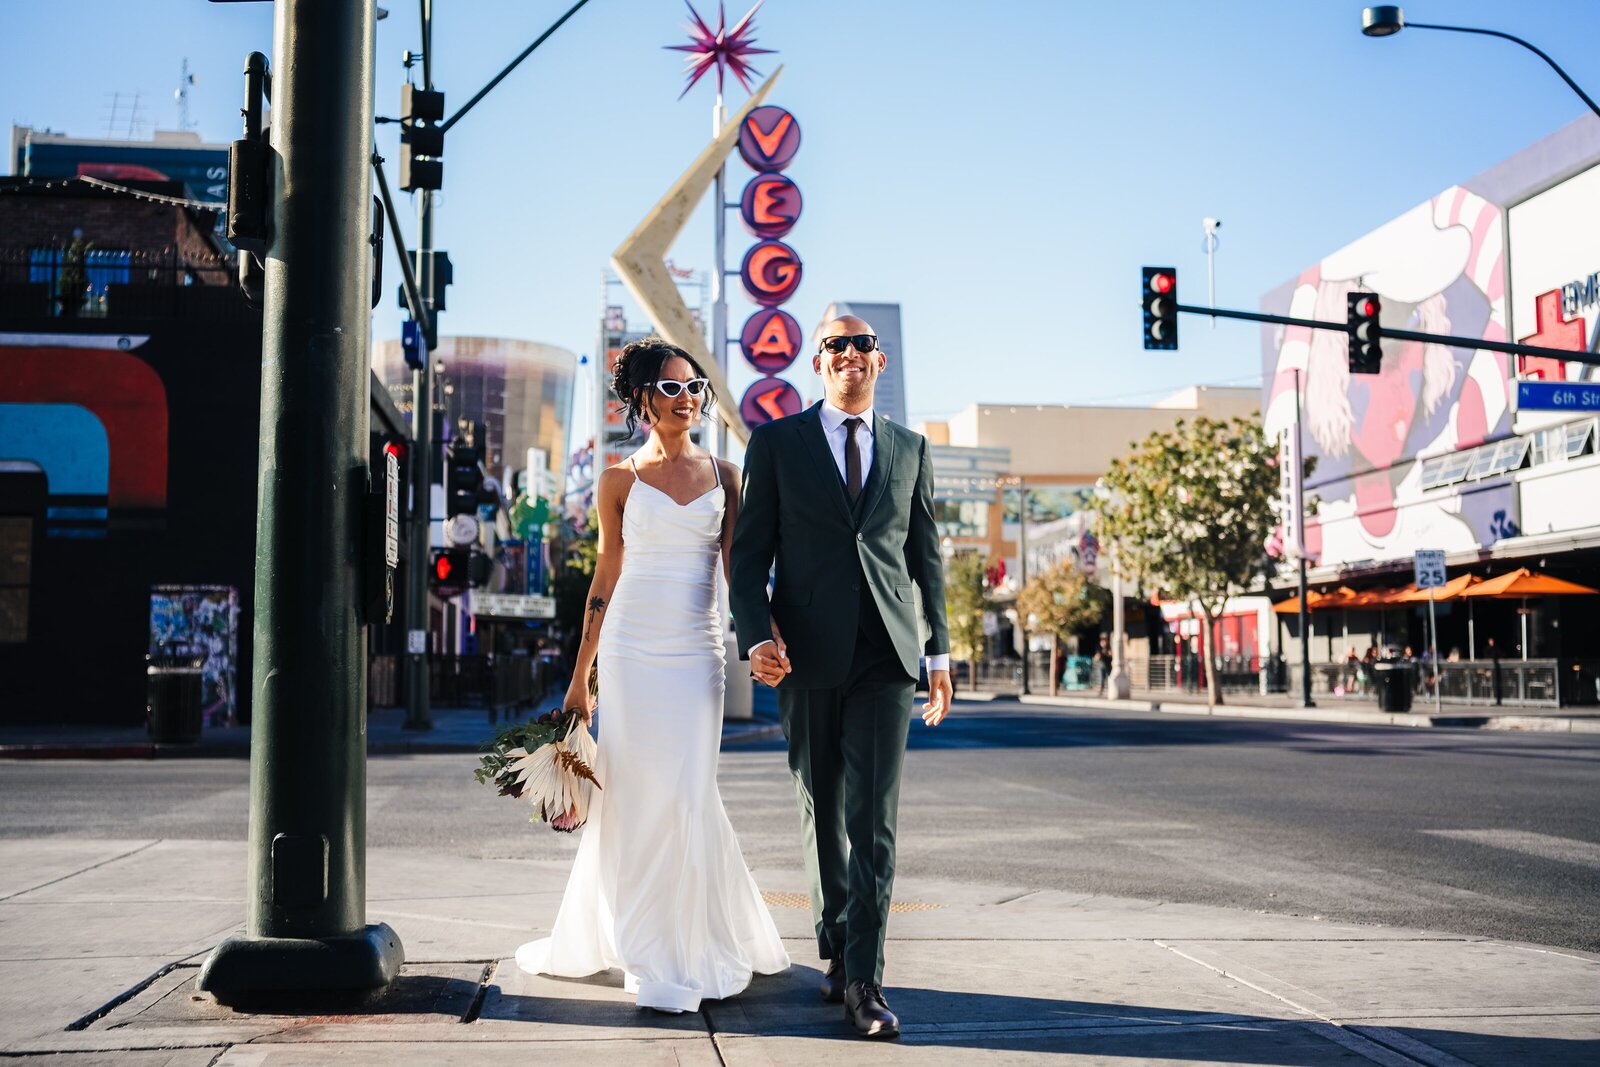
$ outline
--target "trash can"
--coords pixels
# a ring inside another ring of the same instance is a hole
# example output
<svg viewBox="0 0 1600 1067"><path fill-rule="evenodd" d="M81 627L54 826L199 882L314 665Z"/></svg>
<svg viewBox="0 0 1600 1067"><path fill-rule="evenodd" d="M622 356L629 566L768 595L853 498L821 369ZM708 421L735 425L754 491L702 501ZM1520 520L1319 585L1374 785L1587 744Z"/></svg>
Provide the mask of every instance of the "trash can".
<svg viewBox="0 0 1600 1067"><path fill-rule="evenodd" d="M159 742L195 742L201 737L202 717L201 712L204 657L176 654L147 655L147 730L152 740Z"/></svg>
<svg viewBox="0 0 1600 1067"><path fill-rule="evenodd" d="M1381 661L1373 664L1376 692L1379 710L1389 712L1408 712L1412 706L1413 684L1412 678L1413 664L1401 661Z"/></svg>

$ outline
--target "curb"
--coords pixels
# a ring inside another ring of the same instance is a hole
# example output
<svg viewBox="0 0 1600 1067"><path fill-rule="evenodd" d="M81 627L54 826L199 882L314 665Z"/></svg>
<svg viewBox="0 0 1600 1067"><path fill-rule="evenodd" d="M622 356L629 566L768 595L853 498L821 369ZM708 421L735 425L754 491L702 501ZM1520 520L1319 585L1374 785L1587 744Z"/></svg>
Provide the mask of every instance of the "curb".
<svg viewBox="0 0 1600 1067"><path fill-rule="evenodd" d="M0 744L0 760L136 760L201 758L216 759L249 759L249 743L238 744L132 743L62 743ZM367 746L367 756L482 753L481 742L419 741L372 741ZM724 732L721 744L725 746L782 738L782 725L772 722Z"/></svg>
<svg viewBox="0 0 1600 1067"><path fill-rule="evenodd" d="M1277 708L1246 705L1206 705L1141 699L1111 700L1100 698L1073 698L1030 695L1016 697L1023 704L1050 707L1140 711L1157 713L1295 722L1316 722L1418 728L1456 728L1506 731L1600 733L1600 717L1584 718L1558 716L1443 714L1436 716L1412 713L1393 713L1350 710Z"/></svg>

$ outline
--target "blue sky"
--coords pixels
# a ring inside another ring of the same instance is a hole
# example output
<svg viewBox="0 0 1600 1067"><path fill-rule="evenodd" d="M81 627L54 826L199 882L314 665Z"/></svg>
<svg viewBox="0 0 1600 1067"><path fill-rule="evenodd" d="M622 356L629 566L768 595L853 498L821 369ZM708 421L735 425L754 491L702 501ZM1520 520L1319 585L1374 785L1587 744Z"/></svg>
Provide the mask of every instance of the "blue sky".
<svg viewBox="0 0 1600 1067"><path fill-rule="evenodd" d="M1106 3L925 0L769 0L757 16L758 38L787 69L772 99L796 113L805 139L790 172L805 194L805 214L789 239L805 260L805 283L787 307L808 327L831 299L902 302L909 400L913 420L948 415L970 402L1142 403L1189 383L1255 384L1261 356L1254 327L1184 318L1178 353L1146 353L1140 346L1139 265L1176 264L1184 302L1205 302L1201 218L1223 219L1217 263L1219 304L1254 309L1261 294L1349 240L1577 118L1585 106L1537 57L1503 40L1419 30L1375 41L1359 35L1361 4L1334 0ZM709 139L712 91L704 81L680 101L682 55L661 48L684 40L682 0L593 0L449 134L437 239L456 264L443 331L531 338L592 354L608 255ZM271 4L187 0L0 0L0 112L11 122L102 136L111 92L142 91L145 116L164 128L177 124L172 94L184 56L198 76L190 106L201 135L218 143L237 136L243 55L271 50ZM567 7L569 0L435 0L435 80L453 111ZM1405 6L1414 20L1491 27L1528 38L1551 54L1592 96L1600 93L1600 5L1590 0L1457 1ZM415 3L391 0L377 42L376 111L397 112L403 50L420 48ZM710 266L710 203L674 249L679 265ZM402 315L388 297L373 319L376 338L397 336ZM730 215L731 265L751 241ZM735 286L730 322L734 334L750 310ZM394 126L377 138L396 178ZM730 169L732 197L749 174L737 159ZM754 379L734 353L736 390ZM813 393L808 366L787 375Z"/></svg>

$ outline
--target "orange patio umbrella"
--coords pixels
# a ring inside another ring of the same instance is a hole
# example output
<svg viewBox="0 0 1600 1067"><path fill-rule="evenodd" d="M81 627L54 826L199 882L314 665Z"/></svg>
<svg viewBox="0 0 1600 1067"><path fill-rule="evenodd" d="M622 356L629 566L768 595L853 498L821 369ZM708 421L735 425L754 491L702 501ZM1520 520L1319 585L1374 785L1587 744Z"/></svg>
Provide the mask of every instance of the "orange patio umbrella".
<svg viewBox="0 0 1600 1067"><path fill-rule="evenodd" d="M1475 595L1466 591L1483 582L1477 575L1463 574L1434 589L1419 589L1413 584L1397 592L1391 599L1391 603L1411 603L1426 602L1431 599L1437 602L1449 600L1455 597Z"/></svg>
<svg viewBox="0 0 1600 1067"><path fill-rule="evenodd" d="M1296 595L1274 605L1272 609L1275 614L1298 614L1300 607L1300 597ZM1325 598L1325 594L1311 589L1306 597L1308 610L1315 610L1318 604Z"/></svg>
<svg viewBox="0 0 1600 1067"><path fill-rule="evenodd" d="M1466 597L1523 598L1552 595L1579 595L1598 594L1599 590L1544 574L1534 572L1527 568L1521 568L1513 572L1480 582L1460 594Z"/></svg>
<svg viewBox="0 0 1600 1067"><path fill-rule="evenodd" d="M1528 568L1520 568L1513 572L1480 582L1463 591L1459 596L1472 599L1483 597L1498 599L1519 599L1525 601L1531 597L1555 595L1583 595L1600 593L1595 589L1544 574L1534 572ZM1522 659L1528 659L1528 614L1524 611L1520 612Z"/></svg>

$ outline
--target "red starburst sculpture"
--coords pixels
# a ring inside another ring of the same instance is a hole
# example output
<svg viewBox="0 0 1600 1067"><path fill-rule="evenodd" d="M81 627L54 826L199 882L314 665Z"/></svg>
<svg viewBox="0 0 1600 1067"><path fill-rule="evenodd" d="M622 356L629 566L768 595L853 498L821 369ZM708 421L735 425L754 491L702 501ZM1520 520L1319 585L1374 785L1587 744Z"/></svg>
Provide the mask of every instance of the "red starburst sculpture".
<svg viewBox="0 0 1600 1067"><path fill-rule="evenodd" d="M765 0L759 0L732 28L726 28L723 4L719 1L717 28L714 32L689 1L685 0L693 22L684 24L691 38L692 44L665 47L687 53L686 72L688 81L680 99L711 69L716 69L718 94L722 94L725 71L731 71L748 93L751 89L750 75L759 74L748 62L749 57L759 54L772 54L774 50L754 47L753 16Z"/></svg>

